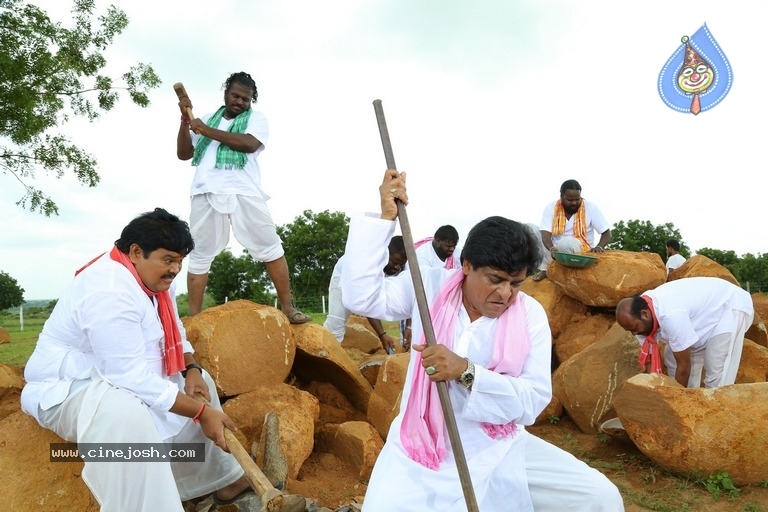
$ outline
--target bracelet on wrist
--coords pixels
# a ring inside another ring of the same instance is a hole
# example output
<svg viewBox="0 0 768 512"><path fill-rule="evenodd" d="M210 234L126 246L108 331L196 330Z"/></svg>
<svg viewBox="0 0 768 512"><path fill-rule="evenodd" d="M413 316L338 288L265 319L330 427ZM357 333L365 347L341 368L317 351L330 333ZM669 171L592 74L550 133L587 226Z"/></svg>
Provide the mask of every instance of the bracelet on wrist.
<svg viewBox="0 0 768 512"><path fill-rule="evenodd" d="M202 402L201 406L198 411L193 418L192 417L194 423L198 424L200 421L201 416L207 404L203 403Z"/></svg>
<svg viewBox="0 0 768 512"><path fill-rule="evenodd" d="M378 334L378 337L381 339L385 334L386 336L386 332L381 332L383 333Z"/></svg>

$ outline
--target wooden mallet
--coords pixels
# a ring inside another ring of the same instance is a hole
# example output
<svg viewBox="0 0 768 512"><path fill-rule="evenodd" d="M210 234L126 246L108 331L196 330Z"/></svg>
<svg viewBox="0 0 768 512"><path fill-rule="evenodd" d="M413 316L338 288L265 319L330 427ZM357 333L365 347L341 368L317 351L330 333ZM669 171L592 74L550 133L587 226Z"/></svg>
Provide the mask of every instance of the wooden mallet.
<svg viewBox="0 0 768 512"><path fill-rule="evenodd" d="M280 490L276 489L253 460L250 455L231 430L225 427L224 434L228 449L235 458L245 472L245 476L253 489L261 497L262 503L262 512L279 512L283 506L283 494ZM194 396L197 401L210 405L203 395L198 393Z"/></svg>
<svg viewBox="0 0 768 512"><path fill-rule="evenodd" d="M183 98L189 98L189 97L182 83L178 82L173 85L173 88L180 102ZM195 119L194 115L193 115L191 107L186 107L186 113L189 120Z"/></svg>

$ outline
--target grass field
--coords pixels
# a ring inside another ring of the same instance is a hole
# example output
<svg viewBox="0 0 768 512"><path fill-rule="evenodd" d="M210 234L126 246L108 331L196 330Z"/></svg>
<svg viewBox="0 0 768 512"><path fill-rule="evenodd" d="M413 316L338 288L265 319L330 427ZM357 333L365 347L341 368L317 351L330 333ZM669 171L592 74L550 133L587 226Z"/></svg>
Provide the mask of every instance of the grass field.
<svg viewBox="0 0 768 512"><path fill-rule="evenodd" d="M15 365L24 365L34 349L38 336L41 331L46 318L25 318L24 323L24 329L21 330L19 319L17 316L2 315L0 318L0 326L10 333L11 343L0 344L0 364Z"/></svg>

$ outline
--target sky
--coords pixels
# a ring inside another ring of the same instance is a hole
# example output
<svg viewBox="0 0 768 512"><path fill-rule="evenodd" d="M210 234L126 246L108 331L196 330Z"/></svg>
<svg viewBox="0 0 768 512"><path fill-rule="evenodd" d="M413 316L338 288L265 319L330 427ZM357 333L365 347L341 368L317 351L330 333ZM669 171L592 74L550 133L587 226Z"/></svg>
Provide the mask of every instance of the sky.
<svg viewBox="0 0 768 512"><path fill-rule="evenodd" d="M82 187L71 173L58 180L38 170L34 182L58 203L60 215L48 218L16 206L24 191L11 174L0 174L0 269L18 281L26 300L57 299L77 268L108 249L132 217L160 206L188 220L192 167L174 156L180 114L172 84L183 82L199 117L222 105L222 84L232 72L247 71L257 82L260 98L254 108L267 114L271 136L258 160L275 224L286 225L306 210L354 213L378 210L378 190L386 165L372 103L381 98L397 168L407 173L409 226L415 239L432 235L439 225L454 224L462 239L476 222L493 214L538 224L546 204L557 199L561 182L576 178L582 186L582 197L596 203L610 224L635 219L658 224L672 222L691 251L706 247L744 254L767 253L768 240L760 234L764 212L768 104L764 97L768 76L762 34L768 13L766 0L617 2L610 0L478 0L469 3L450 0L328 0L204 1L96 0L97 12L104 13L110 2L126 12L130 24L105 54L115 76L138 62L151 64L164 83L150 93L151 106L142 110L123 93L117 107L92 124L75 118L59 129L97 159L102 182L95 188ZM657 91L658 74L685 35L691 35L705 23L731 63L734 85L720 105L697 116L677 112L664 105ZM71 26L70 2L59 0L33 1L65 26ZM185 272L177 278L178 294L186 291ZM230 249L239 256L243 248L231 238Z"/></svg>

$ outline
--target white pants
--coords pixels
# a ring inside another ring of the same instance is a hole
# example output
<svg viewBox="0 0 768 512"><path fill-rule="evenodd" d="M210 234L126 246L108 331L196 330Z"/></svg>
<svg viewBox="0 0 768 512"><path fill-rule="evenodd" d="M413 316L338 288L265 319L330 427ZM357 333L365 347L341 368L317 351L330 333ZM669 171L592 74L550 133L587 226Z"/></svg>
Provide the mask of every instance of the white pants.
<svg viewBox="0 0 768 512"><path fill-rule="evenodd" d="M340 274L331 278L328 296L328 315L323 325L327 329L331 332L338 342L342 342L345 335L347 322L351 312L344 307L342 297L342 292L340 286Z"/></svg>
<svg viewBox="0 0 768 512"><path fill-rule="evenodd" d="M548 266L552 259L551 253L544 245L541 238L541 233L539 229L535 224L530 223L525 225L529 231L536 235L536 238L539 243L539 248L542 254L542 260L538 268L541 271L546 271ZM566 236L558 241L556 245L558 252L569 253L573 253L577 254L582 252L582 246L580 240L574 237Z"/></svg>
<svg viewBox="0 0 768 512"><path fill-rule="evenodd" d="M256 261L269 262L276 260L284 255L284 251L266 202L260 198L249 196L231 195L202 194L193 196L191 200L190 230L196 246L189 256L188 272L195 274L205 274L209 271L213 259L225 249L229 240L230 226L235 238L249 253Z"/></svg>
<svg viewBox="0 0 768 512"><path fill-rule="evenodd" d="M720 334L712 337L701 347L691 350L691 370L687 388L701 388L702 374L704 370L704 387L711 388L734 384L740 363L745 332L752 323L753 316L739 310L732 310L736 327L734 331ZM664 359L668 375L675 378L677 364L672 350L667 346L664 355Z"/></svg>
<svg viewBox="0 0 768 512"><path fill-rule="evenodd" d="M83 402L90 388L96 385L105 386L91 381L79 381L63 403L45 411L38 410L41 423L67 441L82 443L205 443L205 462L103 462L87 461L81 476L101 506L101 512L127 512L184 511L181 501L211 493L238 480L245 473L232 455L223 451L203 435L201 427L189 419L178 434L168 439L162 439L146 405L130 392L109 385L96 405ZM211 396L211 405L222 410L212 379L204 372ZM86 409L92 409L96 412L89 418L82 418L80 412Z"/></svg>

